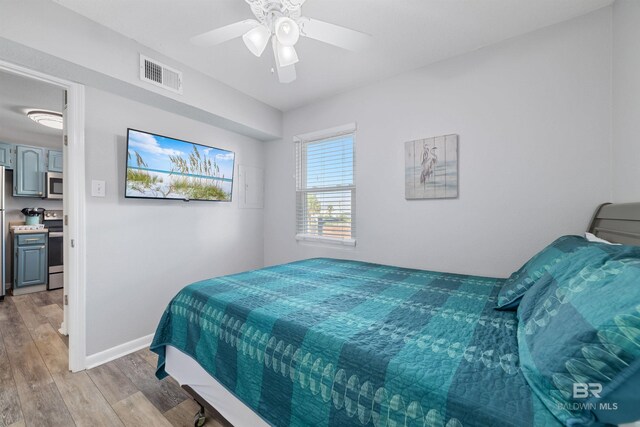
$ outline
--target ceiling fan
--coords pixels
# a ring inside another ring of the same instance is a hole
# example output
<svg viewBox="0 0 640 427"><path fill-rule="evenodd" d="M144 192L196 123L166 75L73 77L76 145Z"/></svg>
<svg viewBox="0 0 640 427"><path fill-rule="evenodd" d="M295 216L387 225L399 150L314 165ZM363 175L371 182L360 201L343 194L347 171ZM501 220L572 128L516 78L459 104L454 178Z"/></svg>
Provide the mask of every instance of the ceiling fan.
<svg viewBox="0 0 640 427"><path fill-rule="evenodd" d="M249 19L215 29L192 38L190 42L203 47L217 45L241 36L246 46L255 56L260 57L271 39L278 75L280 83L290 83L296 79L295 65L299 60L295 48L300 36L307 37L345 49L355 51L365 48L372 38L367 34L329 23L301 16L301 7L306 0L245 0L249 5L256 19Z"/></svg>

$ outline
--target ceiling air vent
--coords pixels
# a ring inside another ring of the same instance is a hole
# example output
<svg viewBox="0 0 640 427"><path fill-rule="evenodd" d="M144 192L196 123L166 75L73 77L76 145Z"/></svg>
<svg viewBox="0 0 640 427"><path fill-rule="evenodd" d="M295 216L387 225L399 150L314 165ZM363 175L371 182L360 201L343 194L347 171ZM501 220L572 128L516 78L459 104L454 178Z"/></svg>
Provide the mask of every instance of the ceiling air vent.
<svg viewBox="0 0 640 427"><path fill-rule="evenodd" d="M173 92L181 94L183 93L182 86L182 72L176 70L150 58L140 54L140 79Z"/></svg>

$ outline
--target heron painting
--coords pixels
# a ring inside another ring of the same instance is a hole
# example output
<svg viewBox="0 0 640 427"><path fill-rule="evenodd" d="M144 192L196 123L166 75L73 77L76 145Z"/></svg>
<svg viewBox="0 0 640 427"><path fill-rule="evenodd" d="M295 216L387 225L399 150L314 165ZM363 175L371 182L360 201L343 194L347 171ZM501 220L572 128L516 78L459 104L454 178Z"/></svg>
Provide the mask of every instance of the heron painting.
<svg viewBox="0 0 640 427"><path fill-rule="evenodd" d="M447 135L437 137L405 142L405 199L429 199L452 198L458 197L458 135Z"/></svg>

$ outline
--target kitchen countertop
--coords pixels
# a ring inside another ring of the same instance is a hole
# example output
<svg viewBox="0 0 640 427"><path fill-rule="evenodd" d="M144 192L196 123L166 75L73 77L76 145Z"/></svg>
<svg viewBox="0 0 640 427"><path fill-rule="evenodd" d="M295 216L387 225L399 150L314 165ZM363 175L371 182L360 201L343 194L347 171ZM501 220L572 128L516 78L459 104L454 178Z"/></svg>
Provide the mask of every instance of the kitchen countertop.
<svg viewBox="0 0 640 427"><path fill-rule="evenodd" d="M48 234L49 230L48 229L28 230L21 230L11 229L11 233L16 235L23 234Z"/></svg>
<svg viewBox="0 0 640 427"><path fill-rule="evenodd" d="M8 225L9 225L9 229L12 234L29 234L48 233L48 229L28 230L17 230L12 228L12 226L24 226L26 222L22 221L10 221Z"/></svg>

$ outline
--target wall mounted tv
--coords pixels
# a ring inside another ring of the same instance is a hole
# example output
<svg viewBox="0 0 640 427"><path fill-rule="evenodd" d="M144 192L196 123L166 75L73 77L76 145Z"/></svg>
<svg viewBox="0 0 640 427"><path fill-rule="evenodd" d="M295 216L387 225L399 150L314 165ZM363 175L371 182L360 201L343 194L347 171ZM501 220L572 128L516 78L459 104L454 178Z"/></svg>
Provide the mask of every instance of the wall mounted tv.
<svg viewBox="0 0 640 427"><path fill-rule="evenodd" d="M235 156L233 152L128 128L127 135L127 159L125 197L130 198L175 199L180 200L231 201L232 195L234 163Z"/></svg>

